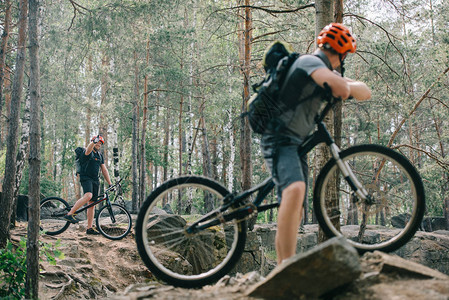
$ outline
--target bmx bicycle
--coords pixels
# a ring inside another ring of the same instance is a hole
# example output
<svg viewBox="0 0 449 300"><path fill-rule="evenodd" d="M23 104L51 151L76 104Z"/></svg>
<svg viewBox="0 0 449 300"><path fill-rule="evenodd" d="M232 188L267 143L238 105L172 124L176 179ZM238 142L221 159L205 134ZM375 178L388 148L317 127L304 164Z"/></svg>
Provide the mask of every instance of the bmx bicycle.
<svg viewBox="0 0 449 300"><path fill-rule="evenodd" d="M199 176L184 176L166 181L151 193L140 208L136 224L135 237L139 253L144 263L157 277L170 284L183 287L198 287L215 282L230 271L240 258L244 249L247 232L246 220L255 214L278 207L278 203L263 204L263 200L271 192L275 185L271 177L249 190L238 193L231 193L221 184L213 180ZM332 157L321 170L317 178L313 192L313 206L319 225L328 237L343 236L361 253L377 250L388 252L396 250L411 239L421 223L425 209L425 199L423 183L417 171L407 158L392 149L378 145L368 144L352 146L344 150L338 148L323 122L325 116L340 99L330 97L321 113L315 117L316 129L298 148L299 156L307 153L320 143L324 142L330 150ZM404 226L394 226L394 217L400 215L407 216ZM254 201L249 199L253 195Z"/></svg>
<svg viewBox="0 0 449 300"><path fill-rule="evenodd" d="M93 199L94 202L77 210L74 214L78 214L104 201L105 205L98 210L96 217L96 225L99 232L105 237L112 240L118 240L122 239L128 235L132 227L132 219L130 214L124 206L121 186L119 181L112 185L101 195ZM62 233L67 230L71 223L62 218L70 211L71 207L64 199L57 197L47 197L40 202L40 231L48 235L57 235ZM116 190L115 197L111 203L109 193Z"/></svg>

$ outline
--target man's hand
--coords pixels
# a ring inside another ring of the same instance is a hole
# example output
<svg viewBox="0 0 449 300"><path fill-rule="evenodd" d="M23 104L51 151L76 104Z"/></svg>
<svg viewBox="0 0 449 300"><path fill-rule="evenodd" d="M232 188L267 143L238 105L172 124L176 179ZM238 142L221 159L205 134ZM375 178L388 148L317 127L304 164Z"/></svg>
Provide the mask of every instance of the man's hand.
<svg viewBox="0 0 449 300"><path fill-rule="evenodd" d="M93 138L92 141L94 144L98 143L100 140L99 135L96 136L98 137Z"/></svg>

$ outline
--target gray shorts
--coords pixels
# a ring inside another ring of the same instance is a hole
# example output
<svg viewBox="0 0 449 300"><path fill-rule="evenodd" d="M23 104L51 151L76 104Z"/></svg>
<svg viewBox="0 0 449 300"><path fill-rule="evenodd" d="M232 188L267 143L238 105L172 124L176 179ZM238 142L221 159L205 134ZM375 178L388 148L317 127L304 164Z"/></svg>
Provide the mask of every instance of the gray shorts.
<svg viewBox="0 0 449 300"><path fill-rule="evenodd" d="M265 134L262 138L261 143L262 152L264 156L267 167L270 169L274 182L277 187L278 200L280 203L282 191L291 184L298 181L305 182L307 187L308 171L307 156L305 155L300 157L297 150L302 141L298 139L285 136L277 136ZM306 196L307 194L307 189L306 190Z"/></svg>

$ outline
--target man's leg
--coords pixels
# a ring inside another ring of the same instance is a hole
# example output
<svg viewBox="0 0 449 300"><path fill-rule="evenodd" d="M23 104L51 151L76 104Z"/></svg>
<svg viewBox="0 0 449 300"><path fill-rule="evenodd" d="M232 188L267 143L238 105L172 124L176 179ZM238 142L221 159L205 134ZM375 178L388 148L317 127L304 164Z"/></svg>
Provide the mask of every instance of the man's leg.
<svg viewBox="0 0 449 300"><path fill-rule="evenodd" d="M95 207L93 206L87 209L87 229L92 228L93 224L94 215ZM94 202L90 201L89 204L93 203Z"/></svg>
<svg viewBox="0 0 449 300"><path fill-rule="evenodd" d="M303 203L306 187L305 182L301 181L297 181L286 187L282 192L282 199L278 213L278 218L276 240L277 263L279 264L284 260L296 254L298 229L301 222Z"/></svg>
<svg viewBox="0 0 449 300"><path fill-rule="evenodd" d="M92 228L93 224L94 215L95 209L94 205L93 207L90 207L87 211L87 229L88 229ZM93 191L92 195L92 199L93 201L89 202L89 204L94 203L92 202L96 200L97 200L99 188L99 182L94 182L96 181L92 182L92 191Z"/></svg>
<svg viewBox="0 0 449 300"><path fill-rule="evenodd" d="M92 193L90 192L86 192L74 205L68 214L68 215L72 215L73 214L86 203L90 200L92 199Z"/></svg>

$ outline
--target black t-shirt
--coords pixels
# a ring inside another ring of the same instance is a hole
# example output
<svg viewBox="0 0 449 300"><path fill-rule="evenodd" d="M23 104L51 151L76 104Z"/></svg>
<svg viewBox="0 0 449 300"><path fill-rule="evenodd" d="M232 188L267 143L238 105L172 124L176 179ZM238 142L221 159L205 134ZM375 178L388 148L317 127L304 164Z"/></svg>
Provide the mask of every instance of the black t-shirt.
<svg viewBox="0 0 449 300"><path fill-rule="evenodd" d="M80 179L82 180L84 176L87 180L88 179L98 180L99 176L99 171L101 164L104 164L104 160L102 155L98 152L92 151L89 155L85 155L85 149L83 153L80 157L80 162L83 167L81 172L80 173Z"/></svg>

